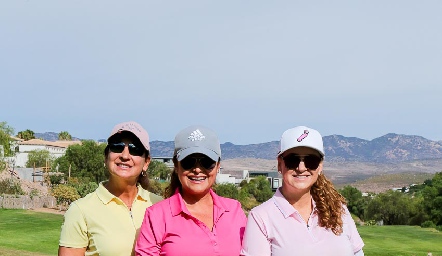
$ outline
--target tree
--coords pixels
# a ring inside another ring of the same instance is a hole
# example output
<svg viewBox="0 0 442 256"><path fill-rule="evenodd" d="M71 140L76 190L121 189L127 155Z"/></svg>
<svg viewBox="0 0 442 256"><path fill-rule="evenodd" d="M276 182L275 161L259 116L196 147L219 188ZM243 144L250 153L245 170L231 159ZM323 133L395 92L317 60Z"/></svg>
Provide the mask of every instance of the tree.
<svg viewBox="0 0 442 256"><path fill-rule="evenodd" d="M58 135L58 140L70 141L72 140L72 136L66 131L61 131Z"/></svg>
<svg viewBox="0 0 442 256"><path fill-rule="evenodd" d="M70 177L87 178L97 183L107 179L108 175L107 169L104 166L104 150L107 144L99 144L92 140L85 140L80 144L70 145L67 149L65 155L56 159L52 169L57 169L65 174L65 177L69 177L69 169L70 171Z"/></svg>
<svg viewBox="0 0 442 256"><path fill-rule="evenodd" d="M35 139L35 134L32 130L26 129L28 130L18 132L17 137L26 141L31 139Z"/></svg>
<svg viewBox="0 0 442 256"><path fill-rule="evenodd" d="M161 180L166 180L170 177L171 171L169 167L164 163L159 161L153 160L151 160L147 171L149 175L149 178L156 179L154 178L158 178Z"/></svg>
<svg viewBox="0 0 442 256"><path fill-rule="evenodd" d="M26 167L30 168L34 167L38 168L39 167L50 167L53 161L54 161L54 157L52 156L48 150L44 150L38 149L37 150L33 150L29 152L28 156L28 160L26 163Z"/></svg>
<svg viewBox="0 0 442 256"><path fill-rule="evenodd" d="M425 186L422 191L422 195L424 199L422 203L426 213L430 216L430 220L438 226L442 225L442 172L436 173L431 182L428 182L429 185Z"/></svg>
<svg viewBox="0 0 442 256"><path fill-rule="evenodd" d="M253 180L257 181L256 182L256 186L257 190L255 195L254 195L257 201L260 202L264 202L271 198L273 194L270 184L268 180L265 176L259 176Z"/></svg>
<svg viewBox="0 0 442 256"><path fill-rule="evenodd" d="M266 176L257 176L248 183L243 185L241 189L243 195L247 195L247 194L251 195L259 202L263 202L271 198L273 194L270 184Z"/></svg>
<svg viewBox="0 0 442 256"><path fill-rule="evenodd" d="M95 182L90 181L89 178L72 178L72 177L68 179L68 185L75 188L80 197L83 197L90 193L94 191L98 188L98 184Z"/></svg>
<svg viewBox="0 0 442 256"><path fill-rule="evenodd" d="M365 220L375 220L379 221L382 220L384 224L389 225L405 225L409 224L409 220L413 218L412 199L409 195L396 191L391 190L384 193L381 193L376 196L368 203L365 215Z"/></svg>
<svg viewBox="0 0 442 256"><path fill-rule="evenodd" d="M362 197L362 192L357 189L357 188L350 186L345 186L343 189L339 190L340 194L346 198L347 202L347 206L350 212L361 218L363 218L364 211L367 205L368 201L364 200L363 195Z"/></svg>
<svg viewBox="0 0 442 256"><path fill-rule="evenodd" d="M223 183L221 184L217 184L214 188L214 189L218 195L234 199L238 199L239 192L237 186L233 184L229 183Z"/></svg>
<svg viewBox="0 0 442 256"><path fill-rule="evenodd" d="M11 151L11 137L14 133L14 129L7 124L7 122L0 122L0 152L1 150L0 155L8 156L12 156L14 152L15 151Z"/></svg>

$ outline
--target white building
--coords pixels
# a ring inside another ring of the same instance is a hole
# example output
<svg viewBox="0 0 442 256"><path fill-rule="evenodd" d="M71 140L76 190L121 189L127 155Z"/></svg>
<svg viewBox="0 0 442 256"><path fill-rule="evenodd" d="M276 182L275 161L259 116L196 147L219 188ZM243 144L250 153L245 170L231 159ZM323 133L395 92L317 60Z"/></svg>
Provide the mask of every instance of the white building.
<svg viewBox="0 0 442 256"><path fill-rule="evenodd" d="M8 161L14 163L15 167L25 167L28 160L28 156L31 151L36 150L47 150L55 159L64 155L68 146L76 144L81 144L81 141L47 141L39 139L30 139L32 140L18 142L18 148L15 149L15 156Z"/></svg>

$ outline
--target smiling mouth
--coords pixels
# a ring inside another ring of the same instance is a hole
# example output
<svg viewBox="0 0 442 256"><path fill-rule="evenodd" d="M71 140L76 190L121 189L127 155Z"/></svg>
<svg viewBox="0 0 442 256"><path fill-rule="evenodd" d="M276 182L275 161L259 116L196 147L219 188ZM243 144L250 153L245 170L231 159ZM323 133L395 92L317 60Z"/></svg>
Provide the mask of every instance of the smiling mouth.
<svg viewBox="0 0 442 256"><path fill-rule="evenodd" d="M128 169L132 167L131 166L124 164L120 164L122 163L118 164L117 165L117 166L124 169Z"/></svg>
<svg viewBox="0 0 442 256"><path fill-rule="evenodd" d="M301 179L305 179L311 176L309 175L293 175L293 177Z"/></svg>
<svg viewBox="0 0 442 256"><path fill-rule="evenodd" d="M203 181L208 177L187 177L191 180L194 181L199 181L197 182L202 181Z"/></svg>

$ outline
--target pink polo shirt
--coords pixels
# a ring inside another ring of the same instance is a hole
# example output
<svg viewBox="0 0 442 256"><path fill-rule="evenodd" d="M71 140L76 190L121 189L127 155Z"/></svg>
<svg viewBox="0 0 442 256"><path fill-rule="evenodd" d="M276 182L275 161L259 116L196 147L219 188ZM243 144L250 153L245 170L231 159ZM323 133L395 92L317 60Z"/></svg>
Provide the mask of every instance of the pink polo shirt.
<svg viewBox="0 0 442 256"><path fill-rule="evenodd" d="M354 222L347 208L345 207L346 212L343 217L343 233L338 236L331 231L319 226L318 223L318 216L314 210L307 224L303 219L297 210L295 210L279 191L279 188L272 198L251 210L249 214L246 229L244 236L242 249L240 255L249 256L280 256L295 255L306 256L310 255L321 256L342 256L363 255L362 248L364 244L357 230ZM312 199L314 209L317 208Z"/></svg>
<svg viewBox="0 0 442 256"><path fill-rule="evenodd" d="M214 225L212 231L202 222L192 216L186 207L181 195L178 191L171 197L149 207L146 211L135 248L135 255L199 256L218 255L227 256L231 255L238 256L241 248L241 243L247 219L238 201L228 198L220 197L211 190L210 191L214 204Z"/></svg>

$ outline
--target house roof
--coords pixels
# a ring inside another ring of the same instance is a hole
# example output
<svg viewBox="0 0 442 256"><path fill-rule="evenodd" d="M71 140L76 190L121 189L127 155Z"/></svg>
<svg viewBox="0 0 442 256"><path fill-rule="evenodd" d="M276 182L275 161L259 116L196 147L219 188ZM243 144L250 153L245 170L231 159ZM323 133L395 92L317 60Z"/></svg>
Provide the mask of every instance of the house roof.
<svg viewBox="0 0 442 256"><path fill-rule="evenodd" d="M19 145L37 145L50 146L57 147L66 148L71 145L77 144L81 144L81 141L47 141L39 139L31 139L31 140L19 142Z"/></svg>

